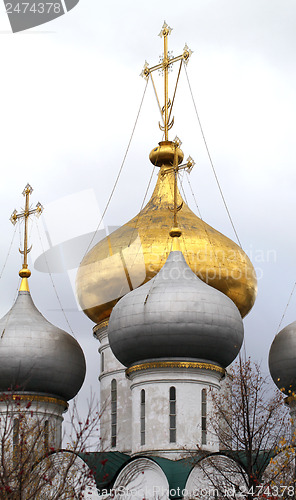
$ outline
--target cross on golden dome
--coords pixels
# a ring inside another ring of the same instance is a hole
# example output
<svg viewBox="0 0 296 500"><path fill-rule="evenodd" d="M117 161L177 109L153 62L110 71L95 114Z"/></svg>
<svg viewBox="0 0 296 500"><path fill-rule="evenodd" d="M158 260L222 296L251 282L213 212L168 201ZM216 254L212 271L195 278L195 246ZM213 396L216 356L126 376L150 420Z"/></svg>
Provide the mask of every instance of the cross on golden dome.
<svg viewBox="0 0 296 500"><path fill-rule="evenodd" d="M180 149L181 143L177 136L173 142L168 142L168 132L172 127L174 123L174 117L171 121L171 115L174 99L172 104L168 96L168 72L174 62L181 61L179 73L180 73L182 62L187 64L188 60L192 53L186 43L182 54L176 57L172 57L172 55L168 50L168 37L172 30L165 21L158 36L164 39L164 53L160 63L150 68L146 61L141 76L147 79L151 77L158 103L159 103L154 83L152 77L152 72L158 70L163 71L164 77L164 105L161 109L160 106L163 122L163 127L159 122L159 127L164 133L164 142L160 143L160 148L154 149L155 155L158 161L162 162L162 152L166 156L169 154L172 160L172 168L166 168L164 172L174 171L174 225L170 232L171 237L181 237L181 232L177 225L177 213L183 206L177 207L177 177L180 169L186 169L190 172L194 164L193 160L189 157L185 165L180 165L180 153L183 155ZM150 154L150 160L155 164L153 159ZM172 150L170 152L166 151L167 147ZM176 86L177 89L179 76L178 75Z"/></svg>
<svg viewBox="0 0 296 500"><path fill-rule="evenodd" d="M172 30L165 21L159 35L159 36L164 38L164 54L162 59L160 63L150 68L146 61L141 75L142 76L147 79L148 79L150 75L152 79L152 72L158 70L162 70L164 74L164 105L161 110L164 125L163 126L159 124L161 130L164 131L164 140L167 141L168 139L168 132L172 127L174 123L174 118L170 120L172 105L170 100L168 97L168 76L169 70L172 64L178 61L185 62L183 63L187 64L188 60L192 53L192 51L188 47L186 43L182 54L176 57L172 57L168 49L168 37ZM169 108L171 109L169 114Z"/></svg>
<svg viewBox="0 0 296 500"><path fill-rule="evenodd" d="M98 325L94 329L96 337L105 328L113 308L120 298L130 291L129 283L126 277L125 268L127 264L130 281L134 289L147 282L159 272L173 247L178 245L192 271L201 279L226 295L236 304L243 317L248 313L255 301L257 285L255 271L248 257L239 246L195 215L183 200L177 186L177 176L180 169L191 169L193 162L189 157L186 165L182 165L184 157L179 140L162 140L149 154L150 162L159 168L158 180L150 200L135 217L94 246L84 257L78 270L76 281L78 299L81 307L87 316ZM180 59L180 68L188 59L191 53L186 45L182 55L175 58L168 54L167 39L170 29L165 23L160 34L164 38L165 50L161 63L150 68L147 62L141 75L153 83L152 73L159 69L168 74L168 67ZM165 105L161 113L167 139L171 112L174 102L174 95L168 112L167 78L165 78ZM177 224L177 230L172 241L167 235ZM182 237L178 237L181 231Z"/></svg>
<svg viewBox="0 0 296 500"><path fill-rule="evenodd" d="M37 203L36 208L32 209L29 204L29 199L34 189L28 183L24 189L22 193L25 198L25 207L19 214L15 209L10 218L10 220L14 226L18 221L23 219L25 223L24 232L24 250L19 249L20 253L24 255L22 268L19 272L19 275L22 279L20 291L29 291L27 280L30 277L31 273L28 267L27 257L32 247L28 248L28 220L30 216L34 214L38 217L40 216L43 210L43 207L40 202Z"/></svg>

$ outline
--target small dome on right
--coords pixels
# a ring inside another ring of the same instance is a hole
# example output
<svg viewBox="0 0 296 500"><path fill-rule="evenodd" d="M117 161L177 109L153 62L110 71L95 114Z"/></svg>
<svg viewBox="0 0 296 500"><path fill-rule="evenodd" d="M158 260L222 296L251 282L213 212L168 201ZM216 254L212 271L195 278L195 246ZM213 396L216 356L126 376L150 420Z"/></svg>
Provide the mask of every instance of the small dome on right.
<svg viewBox="0 0 296 500"><path fill-rule="evenodd" d="M274 382L281 391L288 396L293 396L296 392L296 321L283 328L276 336L270 348L269 357L269 368L271 376Z"/></svg>

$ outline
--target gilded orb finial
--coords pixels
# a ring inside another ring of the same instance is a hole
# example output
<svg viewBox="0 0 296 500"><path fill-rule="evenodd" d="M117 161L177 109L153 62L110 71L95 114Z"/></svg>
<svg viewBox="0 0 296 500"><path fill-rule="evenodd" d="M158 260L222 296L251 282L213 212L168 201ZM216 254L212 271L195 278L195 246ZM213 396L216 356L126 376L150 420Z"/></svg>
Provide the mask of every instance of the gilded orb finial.
<svg viewBox="0 0 296 500"><path fill-rule="evenodd" d="M22 268L19 272L19 276L23 279L20 286L20 291L29 291L29 288L27 279L31 276L31 272L28 268L28 264L27 259L28 254L31 250L32 246L28 249L28 220L30 216L34 214L38 217L40 216L43 210L43 207L40 202L38 202L35 209L30 209L29 198L33 191L33 188L28 183L24 189L22 193L25 198L25 207L19 214L15 209L10 218L10 220L14 226L18 220L24 219L25 223L24 234L24 250L19 249L20 253L24 256Z"/></svg>

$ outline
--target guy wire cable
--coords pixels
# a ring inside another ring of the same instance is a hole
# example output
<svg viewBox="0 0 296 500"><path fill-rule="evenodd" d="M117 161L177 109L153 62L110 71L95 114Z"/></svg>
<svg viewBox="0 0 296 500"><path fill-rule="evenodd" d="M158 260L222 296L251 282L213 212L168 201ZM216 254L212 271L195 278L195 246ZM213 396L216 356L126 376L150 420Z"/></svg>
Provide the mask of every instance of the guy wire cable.
<svg viewBox="0 0 296 500"><path fill-rule="evenodd" d="M215 177L220 193L226 210L230 221L234 232L240 247L242 248L242 246L236 230L225 199L215 170L214 166L203 130L197 108L194 98L192 90L187 71L185 64L184 66L188 84L192 99L197 118L199 124L203 139L206 149L209 160Z"/></svg>
<svg viewBox="0 0 296 500"><path fill-rule="evenodd" d="M132 131L131 136L126 149L123 160L120 167L117 177L114 184L110 195L104 210L100 220L87 248L81 260L80 264L88 252L97 233L101 223L102 222L104 218L112 198L117 185L125 163L126 159L131 143L139 117L142 106L146 92L147 87L149 79L148 81L147 79L143 95L141 100L140 105L136 118Z"/></svg>

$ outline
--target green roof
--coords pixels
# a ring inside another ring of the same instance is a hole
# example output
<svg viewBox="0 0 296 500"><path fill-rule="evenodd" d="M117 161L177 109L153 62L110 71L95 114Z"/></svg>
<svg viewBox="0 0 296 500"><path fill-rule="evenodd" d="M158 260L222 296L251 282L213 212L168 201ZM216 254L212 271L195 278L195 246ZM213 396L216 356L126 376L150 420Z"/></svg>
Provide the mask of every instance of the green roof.
<svg viewBox="0 0 296 500"><path fill-rule="evenodd" d="M149 457L161 467L167 478L169 485L170 494L170 498L175 499L183 498L182 491L185 488L188 477L191 471L194 466L194 464L187 459L183 459L175 461L169 459L157 457Z"/></svg>
<svg viewBox="0 0 296 500"><path fill-rule="evenodd" d="M246 470L247 464L247 458L246 454L243 450L237 451L226 450L210 454L203 452L198 452L190 457L177 460L173 460L155 456L145 455L130 457L132 456L119 452L100 452L80 453L79 455L93 471L98 491L100 492L104 489L109 491L113 486L116 479L119 473L128 462L132 462L139 458L147 458L157 463L164 473L169 483L170 497L173 500L182 499L182 492L185 488L187 480L191 471L199 461L207 456L223 455L233 459ZM276 453L270 450L260 451L254 464L256 467L255 473L259 479L267 466L270 460Z"/></svg>
<svg viewBox="0 0 296 500"><path fill-rule="evenodd" d="M79 453L79 456L83 459L93 472L97 487L99 492L104 489L108 490L112 488L117 476L122 468L129 462L136 460L139 456L133 457L133 458L126 454L118 452L105 452L99 453L91 452L89 453ZM146 458L151 460L158 464L166 476L169 484L169 488L172 492L176 491L177 492L170 497L175 499L182 498L182 495L178 494L178 487L180 492L185 488L186 482L189 474L194 466L194 464L186 459L175 461L165 458L141 455L141 458Z"/></svg>
<svg viewBox="0 0 296 500"><path fill-rule="evenodd" d="M79 455L85 462L93 472L98 491L100 491L103 489L109 489L112 487L117 476L122 467L130 460L130 456L120 452L90 452L88 453L79 453Z"/></svg>

